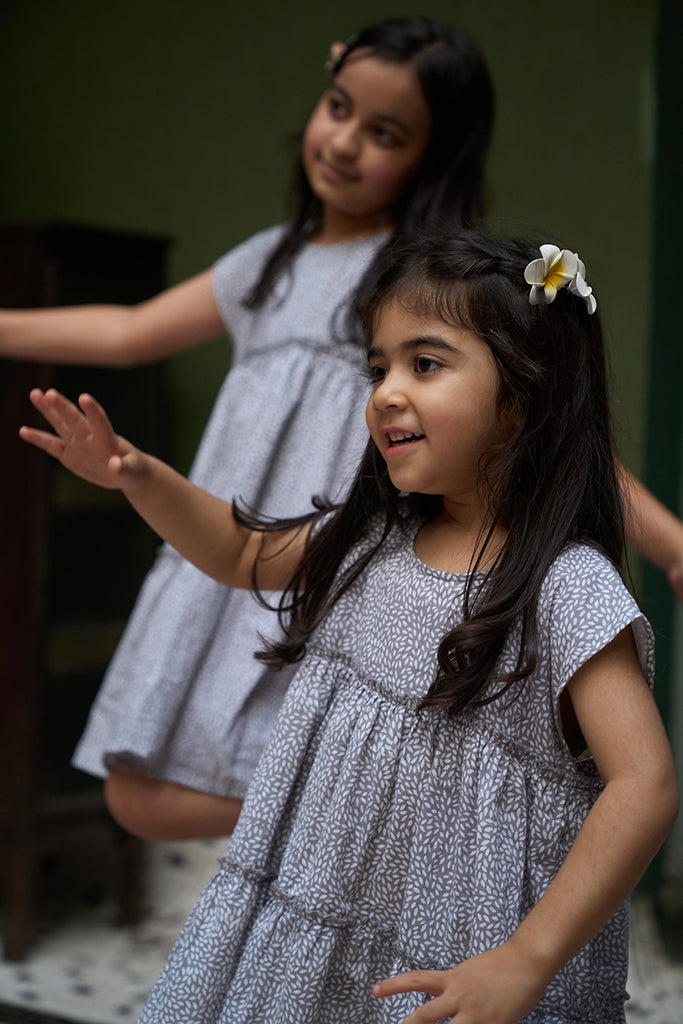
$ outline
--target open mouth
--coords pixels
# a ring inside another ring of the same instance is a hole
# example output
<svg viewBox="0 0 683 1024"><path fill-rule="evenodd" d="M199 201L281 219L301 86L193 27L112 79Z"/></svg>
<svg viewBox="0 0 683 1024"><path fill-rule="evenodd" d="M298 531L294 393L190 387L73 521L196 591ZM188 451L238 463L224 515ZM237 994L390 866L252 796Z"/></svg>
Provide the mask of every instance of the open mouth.
<svg viewBox="0 0 683 1024"><path fill-rule="evenodd" d="M425 435L413 433L393 432L388 435L388 448L394 448L400 446L411 444L424 439Z"/></svg>

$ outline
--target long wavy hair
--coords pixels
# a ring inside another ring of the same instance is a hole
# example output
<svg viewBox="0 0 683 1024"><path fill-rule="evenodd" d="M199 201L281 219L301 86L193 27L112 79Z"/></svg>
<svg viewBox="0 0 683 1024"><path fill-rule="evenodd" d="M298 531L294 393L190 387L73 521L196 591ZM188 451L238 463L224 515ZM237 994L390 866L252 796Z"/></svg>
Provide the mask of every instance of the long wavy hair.
<svg viewBox="0 0 683 1024"><path fill-rule="evenodd" d="M397 242L379 258L356 309L369 344L386 304L395 299L408 310L471 330L489 345L500 375L498 407L514 425L508 437L483 458L481 479L488 506L488 524L466 580L461 620L446 632L439 646L436 675L422 706L441 706L452 712L490 702L512 689L510 700L517 696L537 662L537 603L549 567L567 545L576 542L594 545L619 566L624 544L623 510L615 465L607 392L605 358L599 314L589 315L583 300L562 288L551 305L531 306L524 267L539 255L536 246L466 232L455 238L428 238ZM443 509L440 496L400 494L391 483L384 460L370 440L347 500L313 532L296 573L281 599L279 613L285 636L259 655L273 666L301 659L313 631L381 549L391 530L433 518ZM512 628L521 630L515 670L503 674L496 665ZM237 512L241 521L263 531L310 520L311 516L273 525ZM490 537L498 526L506 531L504 546L488 561ZM340 565L356 544L362 552L340 575ZM380 540L361 544L380 521ZM486 469L494 458L496 471L488 477Z"/></svg>
<svg viewBox="0 0 683 1024"><path fill-rule="evenodd" d="M434 19L406 17L388 19L365 29L346 43L346 52L334 65L333 76L337 75L352 55L360 50L367 50L368 54L396 64L411 64L415 69L431 118L431 134L425 154L419 168L399 199L393 211L395 235L409 236L416 230L457 232L460 228L474 225L483 214L484 165L492 134L494 117L494 89L485 61L476 46L466 35ZM277 278L290 264L302 244L322 223L322 204L310 187L299 153L296 164L292 192L292 215L284 234L266 261L259 279L244 300L248 308L258 308L266 300Z"/></svg>

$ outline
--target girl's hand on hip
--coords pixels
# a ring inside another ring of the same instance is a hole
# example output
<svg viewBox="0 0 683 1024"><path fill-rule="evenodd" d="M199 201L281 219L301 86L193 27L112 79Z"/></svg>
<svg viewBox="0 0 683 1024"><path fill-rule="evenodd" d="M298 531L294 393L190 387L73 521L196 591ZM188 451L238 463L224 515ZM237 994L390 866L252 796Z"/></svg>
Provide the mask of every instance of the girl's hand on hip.
<svg viewBox="0 0 683 1024"><path fill-rule="evenodd" d="M146 456L122 437L116 435L104 410L91 396L84 394L79 397L79 408L54 389L43 392L38 388L30 392L30 401L54 429L55 434L24 426L19 431L22 439L46 452L62 463L66 468L87 481L108 489L122 489L140 479L146 464Z"/></svg>
<svg viewBox="0 0 683 1024"><path fill-rule="evenodd" d="M441 971L415 971L394 976L373 986L373 993L380 998L411 991L424 992L432 996L431 1000L405 1018L402 1024L434 1024L446 1020L461 1024L518 1024L537 1004L543 995L548 979L541 981L530 971L528 962L523 962L517 952L506 943L496 948L474 957L449 970Z"/></svg>

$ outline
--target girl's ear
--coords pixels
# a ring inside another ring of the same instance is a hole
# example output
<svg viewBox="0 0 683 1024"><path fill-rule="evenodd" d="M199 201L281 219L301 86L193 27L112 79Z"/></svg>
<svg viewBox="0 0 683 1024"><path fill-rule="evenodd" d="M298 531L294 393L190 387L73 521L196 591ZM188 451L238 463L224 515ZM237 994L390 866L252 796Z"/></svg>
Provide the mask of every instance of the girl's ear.
<svg viewBox="0 0 683 1024"><path fill-rule="evenodd" d="M518 407L513 398L508 394L500 394L498 404L498 417L501 427L501 431L502 439L507 440L514 431L518 429L524 421L524 411Z"/></svg>

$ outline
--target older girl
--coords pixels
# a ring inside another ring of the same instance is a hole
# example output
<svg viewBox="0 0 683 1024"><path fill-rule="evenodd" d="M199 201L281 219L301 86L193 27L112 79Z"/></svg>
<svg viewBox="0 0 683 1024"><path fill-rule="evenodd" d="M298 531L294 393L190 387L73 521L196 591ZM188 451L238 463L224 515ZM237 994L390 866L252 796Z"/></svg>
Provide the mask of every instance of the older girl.
<svg viewBox="0 0 683 1024"><path fill-rule="evenodd" d="M483 168L493 123L493 88L484 60L466 35L425 17L382 21L333 49L330 79L304 130L297 172L297 200L290 222L264 230L220 259L212 268L135 308L93 306L51 310L0 312L0 355L70 362L128 365L167 357L229 331L233 340L233 366L220 391L191 471L193 481L225 499L236 494L259 511L278 516L309 511L314 495L336 498L346 491L366 439L362 379L364 350L346 323L348 302L379 249L395 234L443 225L455 232L481 212ZM229 833L291 676L291 669L271 670L253 659L260 633L273 631L273 615L247 595L211 581L165 545L144 584L122 640L108 670L73 761L78 768L105 777L110 810L131 832L153 839Z"/></svg>

